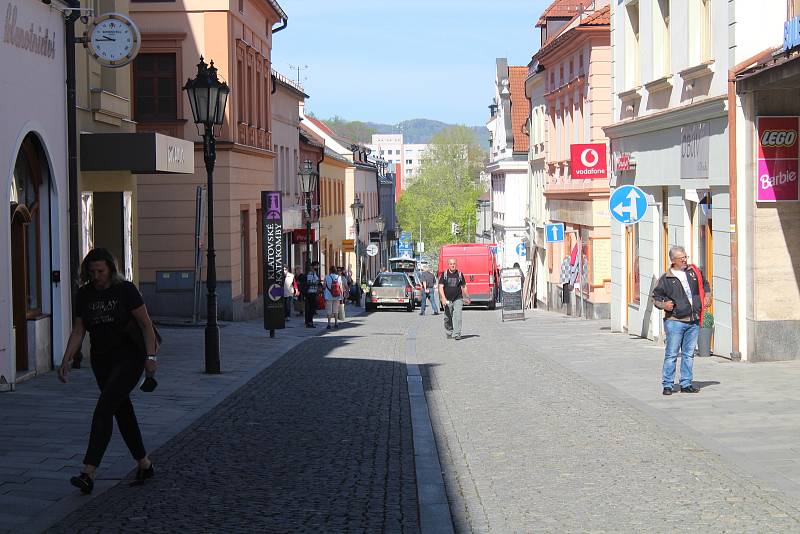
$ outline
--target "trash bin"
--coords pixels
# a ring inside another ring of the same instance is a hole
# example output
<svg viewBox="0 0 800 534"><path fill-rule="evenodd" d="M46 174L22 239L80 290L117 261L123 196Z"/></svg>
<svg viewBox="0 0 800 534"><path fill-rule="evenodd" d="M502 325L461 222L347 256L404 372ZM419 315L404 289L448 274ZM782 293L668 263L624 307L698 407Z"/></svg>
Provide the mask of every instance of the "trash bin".
<svg viewBox="0 0 800 534"><path fill-rule="evenodd" d="M700 329L698 337L698 355L701 357L709 357L711 354L711 341L713 334L713 328L704 328L706 327Z"/></svg>

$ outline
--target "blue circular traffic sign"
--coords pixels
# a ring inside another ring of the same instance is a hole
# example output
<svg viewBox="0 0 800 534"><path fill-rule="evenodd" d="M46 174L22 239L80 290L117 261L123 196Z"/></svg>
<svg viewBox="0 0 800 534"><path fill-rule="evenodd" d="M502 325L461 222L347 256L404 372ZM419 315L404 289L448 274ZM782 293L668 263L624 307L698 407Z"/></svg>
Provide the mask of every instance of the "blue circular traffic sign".
<svg viewBox="0 0 800 534"><path fill-rule="evenodd" d="M624 185L617 188L612 194L609 200L609 209L612 217L621 223L626 224L633 224L638 222L644 217L647 207L647 199L645 193L638 187L631 185Z"/></svg>

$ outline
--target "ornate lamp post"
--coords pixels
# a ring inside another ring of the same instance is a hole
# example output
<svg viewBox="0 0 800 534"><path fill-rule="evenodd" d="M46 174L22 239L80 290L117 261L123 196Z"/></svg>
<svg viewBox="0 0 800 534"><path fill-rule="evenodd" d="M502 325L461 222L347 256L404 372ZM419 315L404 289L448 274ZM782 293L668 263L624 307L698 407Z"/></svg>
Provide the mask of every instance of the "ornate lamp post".
<svg viewBox="0 0 800 534"><path fill-rule="evenodd" d="M362 201L357 197L351 207L352 214L355 224L355 244L356 266L356 279L357 283L361 284L360 267L360 223L362 219L364 207Z"/></svg>
<svg viewBox="0 0 800 534"><path fill-rule="evenodd" d="M384 263L382 242L383 240L383 232L385 228L385 218L383 215L379 215L376 220L376 227L379 233L379 243L380 261L383 265L389 267Z"/></svg>
<svg viewBox="0 0 800 534"><path fill-rule="evenodd" d="M311 225L312 195L316 188L317 177L317 173L314 172L311 160L307 159L303 162L303 166L298 173L300 180L301 189L304 194L305 198L306 230L307 255L305 264L306 268L306 273L310 272L311 268Z"/></svg>
<svg viewBox="0 0 800 534"><path fill-rule="evenodd" d="M187 81L183 89L187 92L195 125L204 125L203 140L204 158L207 174L207 238L208 242L207 257L207 322L205 330L205 373L216 374L220 373L219 327L217 321L216 272L214 242L213 173L216 157L214 126L223 125L225 108L230 90L227 84L219 80L213 61L208 66L201 56L196 77Z"/></svg>

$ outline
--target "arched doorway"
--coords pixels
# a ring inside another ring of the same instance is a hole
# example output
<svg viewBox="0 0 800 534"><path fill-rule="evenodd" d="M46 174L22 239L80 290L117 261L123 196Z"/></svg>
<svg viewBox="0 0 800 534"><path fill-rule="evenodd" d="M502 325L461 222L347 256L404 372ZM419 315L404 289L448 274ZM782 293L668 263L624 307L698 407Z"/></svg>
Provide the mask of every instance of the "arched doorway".
<svg viewBox="0 0 800 534"><path fill-rule="evenodd" d="M43 316L42 266L43 220L42 200L48 196L46 182L49 175L40 144L34 135L28 135L22 143L16 159L10 192L11 224L12 307L16 365L17 373L28 371L36 365L35 348L30 346L28 328L29 320Z"/></svg>

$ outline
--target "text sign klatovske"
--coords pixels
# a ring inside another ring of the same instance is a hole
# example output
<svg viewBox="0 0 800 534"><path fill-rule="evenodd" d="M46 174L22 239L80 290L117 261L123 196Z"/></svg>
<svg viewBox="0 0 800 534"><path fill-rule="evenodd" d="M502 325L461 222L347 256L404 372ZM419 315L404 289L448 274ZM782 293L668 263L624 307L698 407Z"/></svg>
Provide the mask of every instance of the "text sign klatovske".
<svg viewBox="0 0 800 534"><path fill-rule="evenodd" d="M768 202L795 201L800 200L800 189L798 185L798 160L800 153L798 146L798 132L800 128L799 118L795 116L782 116L778 117L758 117L757 124L756 202Z"/></svg>
<svg viewBox="0 0 800 534"><path fill-rule="evenodd" d="M262 217L261 223L263 234L263 255L261 259L263 263L264 289L263 299L264 319L264 328L268 330L285 329L285 315L283 286L284 282L283 264L282 201L282 193L278 191L261 191Z"/></svg>

